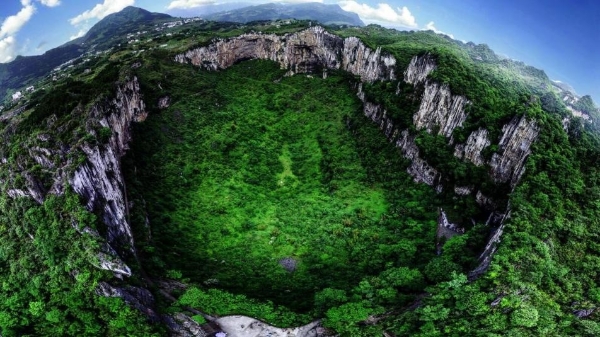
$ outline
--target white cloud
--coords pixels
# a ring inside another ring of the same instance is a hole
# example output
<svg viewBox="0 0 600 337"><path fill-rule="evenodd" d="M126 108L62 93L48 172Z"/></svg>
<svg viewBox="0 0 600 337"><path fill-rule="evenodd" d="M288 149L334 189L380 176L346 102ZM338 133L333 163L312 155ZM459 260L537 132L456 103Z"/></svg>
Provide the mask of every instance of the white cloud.
<svg viewBox="0 0 600 337"><path fill-rule="evenodd" d="M92 19L101 19L113 13L118 12L127 7L135 4L135 0L104 0L103 4L96 4L93 8L82 13L68 20L73 25L78 25Z"/></svg>
<svg viewBox="0 0 600 337"><path fill-rule="evenodd" d="M15 50L16 40L13 36L9 36L0 40L0 63L3 63L8 62L14 59L15 55Z"/></svg>
<svg viewBox="0 0 600 337"><path fill-rule="evenodd" d="M74 35L71 36L69 40L71 41L80 37L84 36L86 34L87 30L88 29L80 29L78 33Z"/></svg>
<svg viewBox="0 0 600 337"><path fill-rule="evenodd" d="M59 0L38 0L44 5L50 7L55 7L60 5L61 3L61 1Z"/></svg>
<svg viewBox="0 0 600 337"><path fill-rule="evenodd" d="M355 1L342 1L338 3L343 10L356 13L363 21L372 22L379 22L402 26L409 28L417 28L416 18L410 13L409 9L405 6L401 8L394 9L389 4L383 3L379 3L376 7L372 7L367 4L360 4Z"/></svg>
<svg viewBox="0 0 600 337"><path fill-rule="evenodd" d="M35 7L28 2L22 1L24 6L17 14L7 17L2 24L0 28L0 38L16 34L30 19L35 11Z"/></svg>
<svg viewBox="0 0 600 337"><path fill-rule="evenodd" d="M35 11L35 7L31 4L31 0L21 0L22 8L17 14L7 17L2 23L0 27L0 63L8 62L14 59L16 55L16 44L17 42L15 36L21 29L31 18Z"/></svg>
<svg viewBox="0 0 600 337"><path fill-rule="evenodd" d="M188 9L215 3L215 1L213 0L174 0L168 5L167 9Z"/></svg>
<svg viewBox="0 0 600 337"><path fill-rule="evenodd" d="M441 34L446 35L453 39L454 39L454 36L451 34L449 34L439 30L434 26L434 22L432 21L425 26L424 30L431 30L437 34Z"/></svg>

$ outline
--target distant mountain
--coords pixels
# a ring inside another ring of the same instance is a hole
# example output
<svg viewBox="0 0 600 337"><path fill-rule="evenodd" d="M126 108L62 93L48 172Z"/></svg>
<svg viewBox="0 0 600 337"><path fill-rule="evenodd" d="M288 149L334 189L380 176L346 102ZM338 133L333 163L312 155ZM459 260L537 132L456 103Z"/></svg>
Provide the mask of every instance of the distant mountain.
<svg viewBox="0 0 600 337"><path fill-rule="evenodd" d="M230 11L250 6L252 5L252 3L246 2L230 2L226 3L213 3L192 8L188 9L171 9L166 12L168 14L175 17L189 18L190 17L204 17L213 14L228 11Z"/></svg>
<svg viewBox="0 0 600 337"><path fill-rule="evenodd" d="M365 25L356 13L344 11L338 4L329 5L318 3L290 4L272 4L267 4L252 6L205 16L206 20L237 22L245 23L253 21L284 19L312 20L317 21L324 25L328 25L337 24L342 25L361 26Z"/></svg>
<svg viewBox="0 0 600 337"><path fill-rule="evenodd" d="M159 13L153 13L140 8L129 6L119 12L108 15L90 29L85 36L75 40L71 43L82 44L98 44L100 49L111 46L113 38L120 38L125 34L135 30L142 24L153 23L159 21L172 19L171 15Z"/></svg>
<svg viewBox="0 0 600 337"><path fill-rule="evenodd" d="M19 56L11 62L0 64L0 100L4 97L9 89L16 89L22 87L29 82L46 75L54 68L93 49L98 50L107 49L116 44L116 40L123 39L126 34L159 22L173 18L166 14L152 13L143 9L130 6L117 13L109 15L100 21L89 30L86 35L56 48L52 49L41 55L31 56Z"/></svg>

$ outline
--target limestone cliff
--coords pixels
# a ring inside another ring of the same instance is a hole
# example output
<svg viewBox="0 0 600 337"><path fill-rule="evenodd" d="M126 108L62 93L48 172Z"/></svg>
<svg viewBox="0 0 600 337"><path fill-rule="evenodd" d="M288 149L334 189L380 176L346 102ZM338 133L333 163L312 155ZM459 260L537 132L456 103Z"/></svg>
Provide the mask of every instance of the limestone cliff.
<svg viewBox="0 0 600 337"><path fill-rule="evenodd" d="M296 33L281 36L270 34L252 33L229 39L220 39L205 47L197 48L176 56L175 61L182 63L190 63L211 70L225 69L237 62L248 59L265 59L277 62L291 74L313 72L323 69L341 69L360 77L361 82L386 81L396 80L396 58L378 49L374 50L367 47L357 38L351 37L343 39L327 32L321 27L316 26ZM416 129L434 132L447 138L451 144L454 130L461 127L468 117L466 108L471 102L463 96L452 94L448 86L431 81L427 76L437 68L434 57L429 54L413 57L403 75L403 81L422 89L419 108L413 115L413 122ZM508 182L513 186L517 183L524 170L524 163L529 153L529 149L539 131L536 123L523 118L504 125L503 134L497 145L501 152L495 154L490 162L486 163L481 152L494 142L489 139L488 131L482 128L471 133L465 144L456 144L454 155L478 166L489 164L492 177L498 183ZM419 150L415 142L415 137L406 130L398 129L384 107L368 101L359 82L356 93L363 103L365 115L376 123L389 140L401 149L402 154L412 161L408 171L416 181L435 186L438 191L442 191L441 174L424 159L419 156ZM460 194L466 194L466 188L459 188Z"/></svg>
<svg viewBox="0 0 600 337"><path fill-rule="evenodd" d="M484 159L481 153L484 148L488 147L491 143L488 137L488 130L480 128L470 134L465 144L460 144L456 145L454 155L459 158L467 160L471 162L477 166L482 166L484 163Z"/></svg>
<svg viewBox="0 0 600 337"><path fill-rule="evenodd" d="M517 184L525 169L524 167L525 161L531 152L530 148L533 142L536 140L540 130L535 121L528 120L525 116L521 117L515 116L510 123L505 125L502 130L503 132L499 145L499 153L495 153L490 162L492 178L497 182L510 182L512 188Z"/></svg>
<svg viewBox="0 0 600 337"><path fill-rule="evenodd" d="M396 59L387 53L382 53L380 49L373 50L365 46L359 39L352 37L344 39L329 33L319 26L315 26L296 33L280 36L272 34L250 33L226 40L220 39L205 47L197 48L176 56L175 61L182 63L190 63L211 70L224 69L240 61L248 59L262 59L271 60L279 63L283 69L287 69L294 73L304 73L313 72L320 69L342 69L360 77L362 81L371 82L377 80L394 80Z"/></svg>
<svg viewBox="0 0 600 337"><path fill-rule="evenodd" d="M87 209L91 211L98 210L102 215L102 219L107 227L108 243L119 250L123 249L132 253L136 252L132 234L127 218L127 206L124 181L121 172L120 159L124 154L131 138L130 129L130 123L142 121L147 117L137 78L133 79L119 86L114 99L109 102L98 103L92 107L91 114L103 127L110 129L111 133L108 143L92 146L88 144L81 145L81 150L86 154L86 162L77 168L72 177L69 177L69 182L76 193L80 195L86 203Z"/></svg>
<svg viewBox="0 0 600 337"><path fill-rule="evenodd" d="M415 86L424 85L424 91L419 109L413 116L413 122L417 130L424 129L431 133L434 128L438 128L438 134L447 137L451 137L454 130L458 127L462 126L467 117L465 110L466 105L471 103L463 96L453 95L447 85L443 85L427 80L427 76L436 68L435 60L429 54L419 57L413 57L408 67L404 73L404 81Z"/></svg>

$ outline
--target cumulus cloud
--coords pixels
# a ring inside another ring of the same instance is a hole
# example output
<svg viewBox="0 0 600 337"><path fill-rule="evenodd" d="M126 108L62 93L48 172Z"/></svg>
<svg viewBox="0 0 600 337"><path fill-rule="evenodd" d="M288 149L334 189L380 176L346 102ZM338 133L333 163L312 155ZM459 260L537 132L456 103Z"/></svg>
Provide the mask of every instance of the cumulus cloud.
<svg viewBox="0 0 600 337"><path fill-rule="evenodd" d="M167 9L189 9L206 5L213 4L216 2L213 0L174 0L168 5Z"/></svg>
<svg viewBox="0 0 600 337"><path fill-rule="evenodd" d="M61 1L59 0L39 0L41 3L42 4L49 7L55 7L60 5L61 3Z"/></svg>
<svg viewBox="0 0 600 337"><path fill-rule="evenodd" d="M31 0L21 0L22 8L17 14L7 17L2 23L0 27L0 63L8 62L14 59L16 55L16 46L17 42L15 36L21 29L31 18L35 11L35 7L32 5Z"/></svg>
<svg viewBox="0 0 600 337"><path fill-rule="evenodd" d="M24 6L17 14L7 17L4 21L0 27L0 38L16 34L30 19L35 11L35 7L31 3L26 1L22 1Z"/></svg>
<svg viewBox="0 0 600 337"><path fill-rule="evenodd" d="M71 24L76 26L83 23L93 19L101 19L113 13L118 12L128 6L134 5L135 0L104 0L104 2L100 4L96 4L92 9L84 11L84 12L68 20ZM50 2L55 0L46 0Z"/></svg>
<svg viewBox="0 0 600 337"><path fill-rule="evenodd" d="M14 59L15 55L15 52L16 40L13 36L9 36L2 39L0 39L0 63L5 63L10 61Z"/></svg>
<svg viewBox="0 0 600 337"><path fill-rule="evenodd" d="M434 22L432 21L425 26L424 30L431 30L436 33L446 35L453 39L454 39L454 36L451 34L446 33L437 29L434 25Z"/></svg>
<svg viewBox="0 0 600 337"><path fill-rule="evenodd" d="M75 39L79 38L85 35L87 31L87 29L80 29L78 33L74 35L71 36L69 40L71 41Z"/></svg>
<svg viewBox="0 0 600 337"><path fill-rule="evenodd" d="M416 20L407 7L393 9L389 4L383 3L379 3L376 7L372 7L367 4L360 4L355 1L342 1L338 3L343 10L356 13L364 21L377 22L386 23L409 28L417 28Z"/></svg>

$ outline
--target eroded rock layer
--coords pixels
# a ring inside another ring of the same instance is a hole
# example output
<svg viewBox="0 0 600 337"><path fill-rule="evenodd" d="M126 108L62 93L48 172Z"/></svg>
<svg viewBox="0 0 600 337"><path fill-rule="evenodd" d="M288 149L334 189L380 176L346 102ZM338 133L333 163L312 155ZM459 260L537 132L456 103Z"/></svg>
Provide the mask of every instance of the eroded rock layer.
<svg viewBox="0 0 600 337"><path fill-rule="evenodd" d="M103 222L107 225L108 241L114 248L123 248L135 254L135 249L130 226L126 217L127 213L127 206L124 181L121 170L120 159L128 148L128 143L131 139L130 126L133 121L143 121L147 115L137 79L134 78L118 87L115 98L109 102L100 103L93 106L91 112L93 117L97 119L102 126L110 129L111 135L107 144L95 145L84 144L81 149L86 155L86 162L77 168L69 181L75 192L81 196L86 203L87 209L91 211L101 211Z"/></svg>
<svg viewBox="0 0 600 337"><path fill-rule="evenodd" d="M264 59L278 62L283 69L288 69L293 73L308 73L323 68L344 70L360 77L362 81L395 80L395 58L379 49L374 50L367 47L357 38L351 37L344 39L329 33L319 26L315 26L300 32L281 36L272 34L250 33L226 40L220 39L205 47L197 48L176 56L175 61L182 63L190 63L211 70L224 69L240 61L250 59Z"/></svg>

